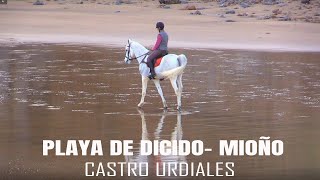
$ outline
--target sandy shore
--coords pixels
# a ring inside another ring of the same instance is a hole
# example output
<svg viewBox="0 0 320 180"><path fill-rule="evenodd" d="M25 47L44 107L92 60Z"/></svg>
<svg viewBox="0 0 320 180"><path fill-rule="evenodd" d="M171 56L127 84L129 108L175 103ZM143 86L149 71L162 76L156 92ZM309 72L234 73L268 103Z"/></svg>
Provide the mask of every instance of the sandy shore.
<svg viewBox="0 0 320 180"><path fill-rule="evenodd" d="M202 15L189 15L193 11L179 10L186 5L171 5L169 9L159 8L157 1L117 5L111 3L107 4L87 3L88 4L60 3L53 1L46 1L46 5L42 6L34 6L31 2L17 1L13 1L7 5L0 5L0 41L6 44L10 43L21 42L78 43L124 46L129 37L149 47L154 43L156 36L155 22L160 20L166 22L166 30L169 34L170 38L170 47L202 48L233 49L267 50L290 51L320 51L320 24L297 21L257 20L257 18L241 17L234 14L225 14L226 8L220 8L214 2L210 3L193 3L196 7L201 8ZM257 14L268 11L271 11L278 7L262 5L256 5L255 7L242 9L235 6L230 8L236 9L237 13L243 13L245 12ZM232 20L236 22L226 22L226 20ZM221 14L224 14L224 18L220 18Z"/></svg>

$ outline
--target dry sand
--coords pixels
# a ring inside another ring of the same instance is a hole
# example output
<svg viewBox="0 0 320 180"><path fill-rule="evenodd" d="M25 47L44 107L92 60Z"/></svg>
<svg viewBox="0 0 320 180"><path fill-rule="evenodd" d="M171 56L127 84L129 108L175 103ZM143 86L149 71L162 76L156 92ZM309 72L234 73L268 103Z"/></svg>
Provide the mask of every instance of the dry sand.
<svg viewBox="0 0 320 180"><path fill-rule="evenodd" d="M257 5L253 7L244 9L238 6L223 8L218 7L216 3L192 3L199 8L207 8L201 11L204 15L189 15L193 11L179 10L186 5L171 5L169 9L159 8L157 1L149 2L143 1L132 4L115 5L111 3L107 4L99 4L96 2L85 2L85 4L76 4L75 2L61 3L54 1L46 1L44 6L34 6L31 2L19 1L10 1L8 5L0 5L0 40L6 44L21 42L78 43L124 46L129 37L149 47L151 47L155 40L157 32L154 26L157 21L164 21L166 25L166 30L170 35L169 47L202 48L233 49L268 50L289 51L320 51L320 24L297 21L278 21L274 19L268 20L259 20L256 18L244 17L240 17L235 14L230 15L225 13L226 9L234 9L238 13L243 13L254 14L258 16L271 12L279 7L275 6ZM301 16L306 13L304 9L300 10L296 9L293 14L297 17ZM283 11L288 11L298 5L291 5L280 9ZM315 8L307 12L313 13L319 10ZM229 19L237 22L224 22ZM225 18L221 18L219 14L224 14Z"/></svg>

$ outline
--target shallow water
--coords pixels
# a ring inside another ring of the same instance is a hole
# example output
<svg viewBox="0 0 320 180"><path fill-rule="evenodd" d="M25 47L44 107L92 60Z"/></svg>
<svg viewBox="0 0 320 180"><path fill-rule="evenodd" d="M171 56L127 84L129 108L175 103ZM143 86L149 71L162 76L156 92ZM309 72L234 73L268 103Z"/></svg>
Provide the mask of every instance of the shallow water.
<svg viewBox="0 0 320 180"><path fill-rule="evenodd" d="M185 53L188 58L188 65L184 75L183 112L178 114L175 110L176 98L169 81L162 82L163 90L169 106L168 112L163 112L161 101L153 84L149 83L144 111L138 111L136 107L140 99L141 91L141 82L136 62L130 65L124 64L124 49L87 46L67 45L31 44L0 48L0 173L2 177L27 178L84 178L84 165L85 161L102 162L149 161L150 176L154 175L156 162L207 162L230 161L235 162L235 179L272 179L317 178L320 174L320 144L318 139L320 124L320 53L284 53L232 51L175 49L174 53ZM191 155L186 157L172 156L126 157L122 156L110 157L108 142L114 139L131 139L135 142L133 151L138 152L138 143L141 139L158 140L173 139L202 140L207 148L212 148L214 152L207 152L200 156ZM218 144L220 139L251 139L258 140L260 136L269 136L273 139L281 139L284 143L284 154L279 157L248 157L218 157ZM43 139L58 139L64 142L69 139L101 139L104 144L105 155L101 157L57 157L52 154L47 157L42 157L42 143Z"/></svg>

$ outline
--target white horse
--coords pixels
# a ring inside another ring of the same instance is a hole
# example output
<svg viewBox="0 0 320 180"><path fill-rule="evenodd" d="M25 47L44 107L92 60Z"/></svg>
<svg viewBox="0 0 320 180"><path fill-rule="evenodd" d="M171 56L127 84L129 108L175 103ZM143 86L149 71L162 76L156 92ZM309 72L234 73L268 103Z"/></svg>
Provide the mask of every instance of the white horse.
<svg viewBox="0 0 320 180"><path fill-rule="evenodd" d="M167 109L167 105L160 85L160 79L169 79L177 97L177 110L181 111L181 97L183 85L182 84L182 75L185 68L187 64L187 60L186 56L182 54L181 55L169 54L164 56L159 66L155 68L156 79L152 79L155 85L162 100L164 109ZM146 93L147 85L149 80L148 76L150 75L150 70L146 63L149 54L149 50L137 42L133 41L129 39L127 44L125 48L126 52L124 61L128 64L130 64L132 60L136 59L139 63L139 69L142 79L142 94L140 103L137 106L141 108L143 106Z"/></svg>

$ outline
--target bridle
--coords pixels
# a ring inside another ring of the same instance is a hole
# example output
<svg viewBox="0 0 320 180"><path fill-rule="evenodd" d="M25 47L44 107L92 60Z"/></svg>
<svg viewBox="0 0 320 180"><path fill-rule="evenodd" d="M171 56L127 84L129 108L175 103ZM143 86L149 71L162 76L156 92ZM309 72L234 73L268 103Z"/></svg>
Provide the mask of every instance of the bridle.
<svg viewBox="0 0 320 180"><path fill-rule="evenodd" d="M149 50L148 52L137 57L131 58L130 57L130 51L131 47L130 49L131 43L129 43L128 50L126 50L126 60L127 58L126 62L131 61L135 59L137 59L143 56L144 56L144 57L140 63L140 64L143 63L147 63L144 61L147 56L150 52Z"/></svg>

